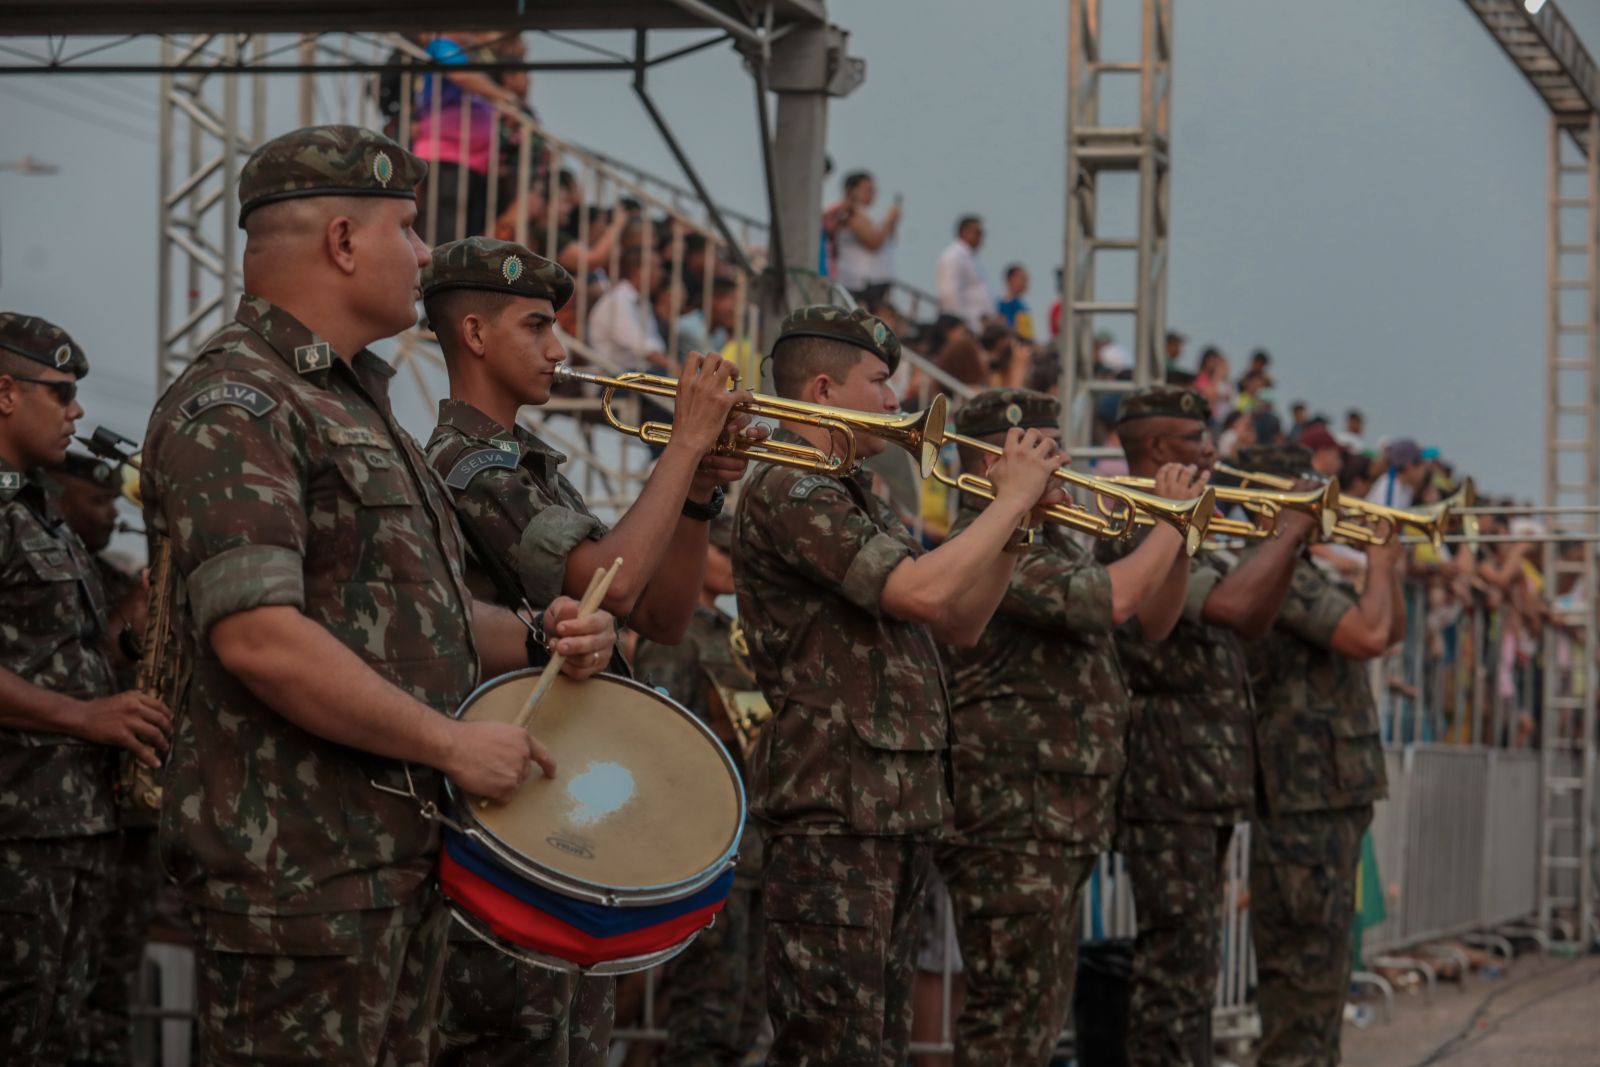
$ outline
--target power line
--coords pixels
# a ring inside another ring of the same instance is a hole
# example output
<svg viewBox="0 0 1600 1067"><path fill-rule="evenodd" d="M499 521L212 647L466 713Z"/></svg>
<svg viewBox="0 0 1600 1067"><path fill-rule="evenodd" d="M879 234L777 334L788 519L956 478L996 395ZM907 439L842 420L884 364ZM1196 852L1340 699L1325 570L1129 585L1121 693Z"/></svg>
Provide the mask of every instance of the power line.
<svg viewBox="0 0 1600 1067"><path fill-rule="evenodd" d="M69 118L79 120L104 130L136 140L147 146L151 144L151 130L140 133L123 126L119 126L100 115L81 110L68 103L28 92L13 83L0 82L0 90L9 93L15 97Z"/></svg>

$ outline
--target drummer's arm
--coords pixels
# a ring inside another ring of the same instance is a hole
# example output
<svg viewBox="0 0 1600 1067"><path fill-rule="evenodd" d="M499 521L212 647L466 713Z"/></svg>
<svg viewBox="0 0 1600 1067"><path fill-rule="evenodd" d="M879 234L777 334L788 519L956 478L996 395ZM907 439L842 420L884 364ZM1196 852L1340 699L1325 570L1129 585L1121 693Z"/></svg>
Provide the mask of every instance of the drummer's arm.
<svg viewBox="0 0 1600 1067"><path fill-rule="evenodd" d="M577 615L578 603L569 597L560 596L545 609L542 624L554 652L566 657L562 672L579 681L599 671L609 662L615 643L616 634L613 615L601 609L583 618ZM528 629L513 612L492 603L474 600L472 629L484 675L490 677L528 666Z"/></svg>
<svg viewBox="0 0 1600 1067"><path fill-rule="evenodd" d="M539 763L548 776L556 772L548 751L521 728L497 722L460 722L426 706L381 677L329 631L291 605L268 605L232 613L214 623L209 631L209 643L223 666L273 711L309 733L341 745L440 769L471 792L498 800L511 796L525 777L529 758Z"/></svg>

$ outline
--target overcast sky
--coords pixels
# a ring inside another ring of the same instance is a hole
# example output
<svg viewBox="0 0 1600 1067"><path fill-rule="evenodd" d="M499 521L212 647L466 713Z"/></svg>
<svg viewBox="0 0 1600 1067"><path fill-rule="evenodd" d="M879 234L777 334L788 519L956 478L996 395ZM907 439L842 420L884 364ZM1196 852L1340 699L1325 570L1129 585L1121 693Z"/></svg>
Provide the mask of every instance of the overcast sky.
<svg viewBox="0 0 1600 1067"><path fill-rule="evenodd" d="M1546 118L1542 104L1460 0L1285 3L1280 0L1179 0L1175 29L1174 133L1169 321L1189 334L1191 364L1200 344L1217 342L1239 363L1257 345L1274 353L1280 408L1301 397L1328 412L1364 407L1372 436L1408 433L1440 447L1497 492L1542 493ZM863 166L876 172L884 199L900 190L907 204L897 262L903 278L931 288L933 262L959 213L983 213L989 235L981 254L993 275L1011 259L1030 265L1040 319L1061 248L1066 5L1059 0L832 1L829 9L867 65L866 84L830 112L829 149L838 174ZM95 367L84 388L89 420L140 434L154 385L157 167L155 77L0 78L0 161L30 155L61 167L54 177L0 173L0 306L50 316L81 340ZM750 84L734 54L720 49L684 60L651 76L660 103L720 200L754 213L764 203ZM620 74L539 74L534 103L555 133L673 177L675 166ZM1600 50L1600 2L1571 0L1562 6L1595 50ZM275 79L272 92L272 132L293 126L295 78ZM1137 0L1107 0L1109 29L1133 48ZM567 59L571 47L534 35L535 56ZM326 83L322 119L337 119L335 84ZM591 39L624 47L618 34Z"/></svg>

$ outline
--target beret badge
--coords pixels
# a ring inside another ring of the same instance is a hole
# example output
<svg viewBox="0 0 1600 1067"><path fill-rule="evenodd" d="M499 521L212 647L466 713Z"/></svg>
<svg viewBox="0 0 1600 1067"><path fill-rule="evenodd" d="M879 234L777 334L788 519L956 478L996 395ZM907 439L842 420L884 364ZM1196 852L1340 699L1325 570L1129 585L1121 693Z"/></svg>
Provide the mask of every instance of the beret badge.
<svg viewBox="0 0 1600 1067"><path fill-rule="evenodd" d="M375 179L386 188L394 175L394 169L392 161L386 152L380 150L375 154L372 165L372 172Z"/></svg>
<svg viewBox="0 0 1600 1067"><path fill-rule="evenodd" d="M1011 403L1005 410L1005 417L1007 422L1012 426L1016 426L1020 424L1023 414L1021 407L1015 403Z"/></svg>
<svg viewBox="0 0 1600 1067"><path fill-rule="evenodd" d="M72 355L71 345L63 344L56 348L53 354L53 359L54 365L58 368L64 367L68 363Z"/></svg>
<svg viewBox="0 0 1600 1067"><path fill-rule="evenodd" d="M514 283L522 276L524 269L521 259L517 255L506 256L500 268L502 275L508 283Z"/></svg>

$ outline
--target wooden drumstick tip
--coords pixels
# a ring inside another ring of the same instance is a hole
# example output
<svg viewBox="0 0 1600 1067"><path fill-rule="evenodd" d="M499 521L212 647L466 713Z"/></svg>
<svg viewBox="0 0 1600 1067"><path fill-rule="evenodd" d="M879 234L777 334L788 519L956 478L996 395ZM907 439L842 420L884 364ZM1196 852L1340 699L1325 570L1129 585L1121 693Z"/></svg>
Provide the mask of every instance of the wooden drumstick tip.
<svg viewBox="0 0 1600 1067"><path fill-rule="evenodd" d="M597 568L592 577L580 602L576 617L581 618L594 613L602 602L623 562L623 558L618 556L608 568ZM525 729L534 710L552 685L565 663L565 656L555 653L542 671L536 684L518 714L512 721L514 725ZM493 803L487 798L480 798L477 805L481 809L485 809Z"/></svg>

